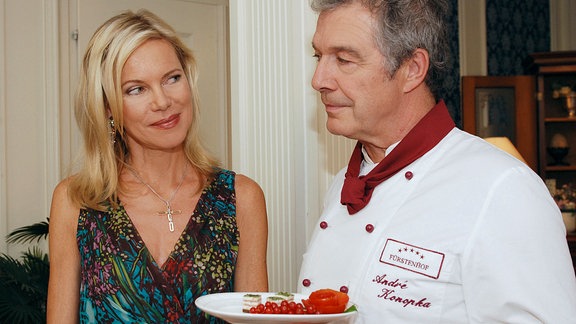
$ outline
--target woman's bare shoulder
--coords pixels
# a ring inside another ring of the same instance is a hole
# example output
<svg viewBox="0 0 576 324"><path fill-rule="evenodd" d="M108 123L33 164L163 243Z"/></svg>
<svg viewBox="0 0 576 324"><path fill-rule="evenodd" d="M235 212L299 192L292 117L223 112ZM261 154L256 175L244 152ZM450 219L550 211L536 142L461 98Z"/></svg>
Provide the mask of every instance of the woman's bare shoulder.
<svg viewBox="0 0 576 324"><path fill-rule="evenodd" d="M63 194L67 192L71 182L73 180L74 176L70 176L60 181L56 186L54 190L54 195L59 194L57 195Z"/></svg>
<svg viewBox="0 0 576 324"><path fill-rule="evenodd" d="M236 174L235 187L237 202L238 206L248 206L257 207L253 204L260 205L265 205L265 198L263 190L259 184L254 180L249 177L241 174Z"/></svg>
<svg viewBox="0 0 576 324"><path fill-rule="evenodd" d="M69 194L70 186L73 176L64 179L58 183L53 192L51 209L50 213L51 221L55 216L56 219L69 216L77 216L79 211L79 207L72 201Z"/></svg>
<svg viewBox="0 0 576 324"><path fill-rule="evenodd" d="M259 184L255 181L249 177L242 174L236 174L235 179L235 187L237 191L240 191L248 193L257 194L262 193L262 190Z"/></svg>
<svg viewBox="0 0 576 324"><path fill-rule="evenodd" d="M266 205L264 193L262 189L258 183L249 177L237 173L235 185L237 212L237 216L239 220L239 223L250 222L265 222L266 218Z"/></svg>

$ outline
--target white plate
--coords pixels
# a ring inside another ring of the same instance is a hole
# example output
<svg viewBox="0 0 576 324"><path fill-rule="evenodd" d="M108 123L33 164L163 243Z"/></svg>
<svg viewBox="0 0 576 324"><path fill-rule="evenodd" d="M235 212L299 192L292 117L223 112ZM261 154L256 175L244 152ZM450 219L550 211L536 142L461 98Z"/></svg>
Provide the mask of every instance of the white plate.
<svg viewBox="0 0 576 324"><path fill-rule="evenodd" d="M242 302L244 294L251 294L248 292L231 292L229 293L220 293L205 295L198 298L195 302L196 306L206 313L234 324L247 323L328 323L332 321L345 319L356 315L356 311L336 314L258 314L243 313L242 308ZM295 301L298 302L308 297L300 294L294 294ZM261 294L264 302L267 296L274 295L274 293L264 293L254 292L253 294Z"/></svg>

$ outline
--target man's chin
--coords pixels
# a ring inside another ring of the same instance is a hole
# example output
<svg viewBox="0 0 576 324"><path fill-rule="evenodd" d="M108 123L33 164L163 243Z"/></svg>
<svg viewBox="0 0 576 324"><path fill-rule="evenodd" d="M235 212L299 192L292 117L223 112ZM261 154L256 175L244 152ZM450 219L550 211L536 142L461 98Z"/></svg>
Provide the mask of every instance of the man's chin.
<svg viewBox="0 0 576 324"><path fill-rule="evenodd" d="M354 139L351 135L350 131L348 130L339 123L337 122L331 122L329 119L326 124L327 131L331 133L331 134L346 137L352 139Z"/></svg>

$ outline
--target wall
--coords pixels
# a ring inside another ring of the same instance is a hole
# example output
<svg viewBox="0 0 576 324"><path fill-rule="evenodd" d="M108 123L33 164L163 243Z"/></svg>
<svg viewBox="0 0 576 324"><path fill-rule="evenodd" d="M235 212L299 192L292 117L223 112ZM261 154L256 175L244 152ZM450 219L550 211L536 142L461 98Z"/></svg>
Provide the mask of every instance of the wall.
<svg viewBox="0 0 576 324"><path fill-rule="evenodd" d="M323 194L334 175L348 160L350 141L328 135L325 129L325 114L310 84L315 62L310 44L316 19L305 1L284 0L271 2L256 0L239 0L230 2L231 48L232 156L233 168L251 176L261 184L267 198L269 221L269 273L272 291L285 290L295 291L301 260L309 235L319 216Z"/></svg>
<svg viewBox="0 0 576 324"><path fill-rule="evenodd" d="M463 0L458 0L459 16L460 65L461 75L488 75L488 65L486 21L486 0L477 0L473 1ZM576 6L576 1L570 0L548 0L550 16L550 51L557 51L576 50Z"/></svg>
<svg viewBox="0 0 576 324"><path fill-rule="evenodd" d="M572 0L550 0L550 16L551 23L550 27L551 39L551 50L555 51L576 50L576 1Z"/></svg>
<svg viewBox="0 0 576 324"><path fill-rule="evenodd" d="M488 65L488 75L495 76L510 76L526 74L525 61L531 53L550 51L550 13L548 0L486 0L486 17Z"/></svg>
<svg viewBox="0 0 576 324"><path fill-rule="evenodd" d="M0 0L0 9L0 89L0 237L4 238L9 230L47 219L52 189L59 179L59 162L58 157L59 147L58 108L59 104L58 83L58 23L57 18L58 4L56 0L21 1ZM0 242L1 251L18 254L20 247L8 248L2 238Z"/></svg>

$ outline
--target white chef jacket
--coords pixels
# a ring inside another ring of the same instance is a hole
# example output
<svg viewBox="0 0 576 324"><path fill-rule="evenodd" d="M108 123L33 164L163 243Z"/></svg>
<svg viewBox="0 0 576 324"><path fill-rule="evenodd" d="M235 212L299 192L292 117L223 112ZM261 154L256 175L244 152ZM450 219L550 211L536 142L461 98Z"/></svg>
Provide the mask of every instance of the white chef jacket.
<svg viewBox="0 0 576 324"><path fill-rule="evenodd" d="M576 280L566 240L566 232L560 212L542 180L526 165L477 137L454 128L440 143L423 156L375 188L370 203L356 214L350 215L339 201L346 168L339 172L327 193L323 211L304 256L299 281L299 292L306 294L321 288L347 289L352 303L358 306L357 323L576 323Z"/></svg>

